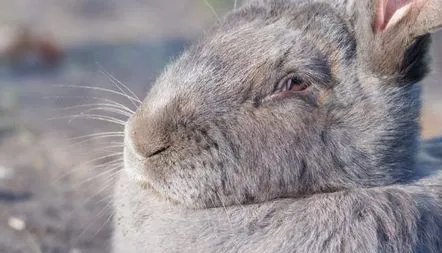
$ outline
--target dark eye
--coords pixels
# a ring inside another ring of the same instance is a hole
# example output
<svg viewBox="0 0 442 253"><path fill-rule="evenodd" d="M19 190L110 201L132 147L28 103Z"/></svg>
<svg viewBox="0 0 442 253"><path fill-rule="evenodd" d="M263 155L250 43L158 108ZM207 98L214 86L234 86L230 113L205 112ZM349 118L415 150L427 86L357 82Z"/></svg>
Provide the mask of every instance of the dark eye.
<svg viewBox="0 0 442 253"><path fill-rule="evenodd" d="M275 92L290 92L288 91L295 92L301 92L305 90L310 87L310 84L299 77L293 74L290 75L282 79L278 85L275 89Z"/></svg>

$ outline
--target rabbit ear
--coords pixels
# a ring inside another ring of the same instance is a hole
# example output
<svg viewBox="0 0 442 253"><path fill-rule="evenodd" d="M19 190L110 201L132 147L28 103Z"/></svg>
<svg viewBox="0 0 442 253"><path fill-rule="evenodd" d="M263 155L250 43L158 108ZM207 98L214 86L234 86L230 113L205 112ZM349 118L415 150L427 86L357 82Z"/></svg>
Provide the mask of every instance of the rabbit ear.
<svg viewBox="0 0 442 253"><path fill-rule="evenodd" d="M376 6L375 27L376 32L386 31L402 22L408 23L410 31L410 36L418 36L427 33L433 32L442 26L442 0L377 0Z"/></svg>
<svg viewBox="0 0 442 253"><path fill-rule="evenodd" d="M380 76L393 78L400 76L405 78L410 77L408 81L419 81L426 73L425 54L429 46L429 36L424 36L435 31L442 26L442 0L353 0L357 8L355 30L359 47L359 61L361 65L368 67L370 71Z"/></svg>

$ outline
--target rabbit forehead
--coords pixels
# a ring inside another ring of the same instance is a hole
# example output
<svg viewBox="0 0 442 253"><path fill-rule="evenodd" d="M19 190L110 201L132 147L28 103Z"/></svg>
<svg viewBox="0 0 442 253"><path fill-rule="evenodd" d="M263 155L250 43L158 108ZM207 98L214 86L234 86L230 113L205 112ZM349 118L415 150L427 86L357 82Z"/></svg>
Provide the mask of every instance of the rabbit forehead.
<svg viewBox="0 0 442 253"><path fill-rule="evenodd" d="M258 11L252 8L242 13L231 16L211 33L185 53L179 60L175 62L163 76L164 81L171 82L185 89L193 87L203 89L214 85L218 89L228 89L237 91L240 86L268 71L277 71L284 67L284 63L290 62L294 68L304 65L312 66L311 61L316 62L319 55L325 59L333 57L332 63L336 63L336 54L349 52L352 57L354 53L354 38L340 19L335 17L333 13L325 14L329 17L314 18L306 21L295 17L293 11L285 11L271 17L272 10ZM237 20L236 25L230 25L230 20ZM314 9L314 6L307 5L304 9ZM299 9L293 7L296 12L302 11L303 7ZM326 22L330 27L324 26ZM254 17L249 17L247 13ZM334 23L329 21L334 19Z"/></svg>
<svg viewBox="0 0 442 253"><path fill-rule="evenodd" d="M300 3L286 5L281 2L263 7L247 7L227 17L197 43L190 48L165 71L151 91L148 99L156 111L177 100L184 101L188 108L198 108L202 106L216 105L219 109L222 101L229 100L229 106L243 102L260 92L265 93L264 89L272 89L277 78L281 78L290 71L296 71L305 68L303 72L307 75L320 77L327 82L330 72L338 72L342 65L342 58L352 59L355 53L355 38L341 17L328 4L300 1Z"/></svg>
<svg viewBox="0 0 442 253"><path fill-rule="evenodd" d="M301 44L303 40L301 35L295 31L290 33L276 25L263 26L256 30L256 24L252 23L225 32L214 34L204 39L204 41L189 50L163 73L162 77L158 81L158 85L176 91L176 94L198 93L205 98L212 96L227 95L249 88L258 77L277 72L289 52L299 55L303 50L295 45Z"/></svg>

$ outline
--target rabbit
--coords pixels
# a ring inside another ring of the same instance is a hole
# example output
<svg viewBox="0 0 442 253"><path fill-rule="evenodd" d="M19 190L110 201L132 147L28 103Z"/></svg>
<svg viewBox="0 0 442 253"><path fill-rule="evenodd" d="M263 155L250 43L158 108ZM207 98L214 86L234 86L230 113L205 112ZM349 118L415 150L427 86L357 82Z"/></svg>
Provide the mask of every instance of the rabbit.
<svg viewBox="0 0 442 253"><path fill-rule="evenodd" d="M126 123L124 143L124 169L115 186L113 253L174 252L293 252L306 253L327 252L442 252L442 151L442 139L420 143L420 83L430 68L427 54L432 34L442 25L442 0L252 0L229 13L164 70L137 110Z"/></svg>

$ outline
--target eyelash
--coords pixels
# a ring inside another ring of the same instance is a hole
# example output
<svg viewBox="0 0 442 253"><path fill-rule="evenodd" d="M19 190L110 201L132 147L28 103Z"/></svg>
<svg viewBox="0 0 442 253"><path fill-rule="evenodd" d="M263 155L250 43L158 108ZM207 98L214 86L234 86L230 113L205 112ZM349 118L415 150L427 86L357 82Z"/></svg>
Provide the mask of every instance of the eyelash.
<svg viewBox="0 0 442 253"><path fill-rule="evenodd" d="M303 92L311 86L311 84L294 74L290 74L280 80L277 86L276 85L273 93L275 94L289 92L296 93Z"/></svg>
<svg viewBox="0 0 442 253"><path fill-rule="evenodd" d="M298 94L305 94L308 89L312 86L310 82L304 80L295 74L293 73L287 75L278 82L275 86L272 92L269 96L263 97L262 98L256 97L254 104L258 105L264 102L268 102L286 98ZM298 87L297 90L293 88ZM286 83L290 81L292 83Z"/></svg>

